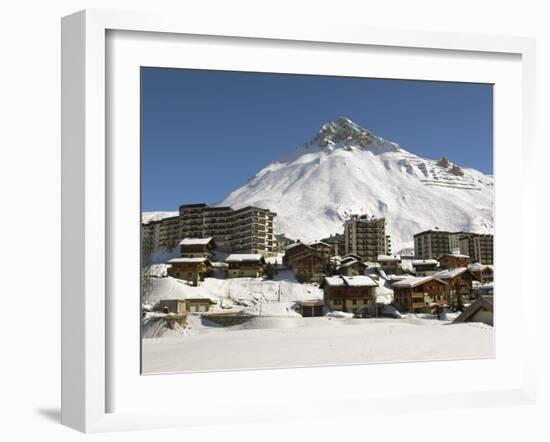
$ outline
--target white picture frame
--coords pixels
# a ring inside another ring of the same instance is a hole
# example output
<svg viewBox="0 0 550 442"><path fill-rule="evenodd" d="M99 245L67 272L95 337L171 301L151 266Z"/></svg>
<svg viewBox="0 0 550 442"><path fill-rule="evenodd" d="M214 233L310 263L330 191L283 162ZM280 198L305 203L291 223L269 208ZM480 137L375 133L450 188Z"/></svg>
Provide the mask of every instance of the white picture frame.
<svg viewBox="0 0 550 442"><path fill-rule="evenodd" d="M109 398L114 386L112 373L115 357L110 339L114 318L109 297L111 255L113 203L109 181L113 174L107 147L110 135L106 130L108 85L106 71L109 53L106 38L108 32L144 32L183 37L187 35L250 39L273 42L335 44L352 47L369 46L382 51L397 47L405 50L424 49L439 53L470 53L482 61L485 54L501 54L518 57L521 67L521 117L516 123L524 181L522 188L514 190L522 200L520 257L534 256L534 231L536 197L534 175L528 174L537 159L533 135L535 99L535 45L533 39L408 31L391 31L367 28L331 27L310 24L297 27L290 25L243 22L213 23L193 17L184 18L135 13L87 10L63 18L62 25L62 360L62 424L87 432L210 424L212 417L200 403L194 410L157 409L148 411L146 405L132 410L114 407ZM521 335L523 353L518 355L521 371L512 381L485 389L478 386L471 390L465 385L461 391L402 394L396 389L385 394L369 395L360 389L351 395L335 392L330 398L309 397L306 408L299 404L282 407L280 403L255 407L256 397L240 400L231 397L233 412L217 412L216 422L250 422L277 419L317 417L330 414L351 415L385 411L406 411L413 403L416 410L469 407L475 400L477 406L533 403L535 394L535 323L523 323ZM210 379L213 385L223 386L226 376L251 378L250 382L259 382L267 373L245 372L239 373L206 373L195 375L195 379ZM277 375L287 381L308 375L310 368L279 370ZM537 282L533 276L522 289L532 302ZM330 366L325 373L336 373L342 368ZM523 258L520 272L527 272L527 261ZM358 367L345 369L351 376ZM117 358L130 358L117 352ZM129 333L140 334L137 327Z"/></svg>

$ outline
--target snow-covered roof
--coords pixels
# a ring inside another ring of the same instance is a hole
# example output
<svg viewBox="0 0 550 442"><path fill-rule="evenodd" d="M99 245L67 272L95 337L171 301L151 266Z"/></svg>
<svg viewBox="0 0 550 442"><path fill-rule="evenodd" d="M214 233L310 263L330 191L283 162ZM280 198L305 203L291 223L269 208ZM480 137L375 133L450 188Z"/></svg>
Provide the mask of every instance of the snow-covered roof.
<svg viewBox="0 0 550 442"><path fill-rule="evenodd" d="M386 262L400 261L401 259L399 255L378 255L377 260L379 262L383 261Z"/></svg>
<svg viewBox="0 0 550 442"><path fill-rule="evenodd" d="M437 278L444 279L450 279L454 278L467 271L469 269L465 267L461 267L457 268L448 270L444 270L439 272L435 275Z"/></svg>
<svg viewBox="0 0 550 442"><path fill-rule="evenodd" d="M356 264L359 264L360 266L367 267L367 265L355 259L351 258L342 262L338 267L339 268L352 266Z"/></svg>
<svg viewBox="0 0 550 442"><path fill-rule="evenodd" d="M434 264L437 265L438 263L438 261L434 259L418 259L416 260L412 260L412 264L413 266L422 265L429 265L427 264L434 265Z"/></svg>
<svg viewBox="0 0 550 442"><path fill-rule="evenodd" d="M371 277L364 275L360 275L356 276L340 276L345 281L346 285L355 287L360 286L365 287L363 286L370 287L376 287L379 285Z"/></svg>
<svg viewBox="0 0 550 442"><path fill-rule="evenodd" d="M212 240L212 239L213 238L210 237L206 238L185 238L178 244L181 245L205 245L209 244Z"/></svg>
<svg viewBox="0 0 550 442"><path fill-rule="evenodd" d="M331 248L333 247L329 244L325 242L321 241L319 241L309 244L311 246L320 245L318 244L323 245Z"/></svg>
<svg viewBox="0 0 550 442"><path fill-rule="evenodd" d="M208 261L207 258L203 257L180 257L178 258L173 258L168 261L168 263L199 263L203 262Z"/></svg>
<svg viewBox="0 0 550 442"><path fill-rule="evenodd" d="M440 259L444 257L450 257L461 258L465 258L469 259L471 257L468 255L466 255L458 253L449 253L447 254L442 255L438 258Z"/></svg>
<svg viewBox="0 0 550 442"><path fill-rule="evenodd" d="M231 254L224 260L227 262L258 262L263 260L263 256L260 254Z"/></svg>
<svg viewBox="0 0 550 442"><path fill-rule="evenodd" d="M488 269L492 271L493 269L491 265L486 265L479 263L473 263L475 264L470 264L468 265L468 269L471 271L483 271Z"/></svg>
<svg viewBox="0 0 550 442"><path fill-rule="evenodd" d="M432 276L427 276L425 277L408 277L402 280L400 280L392 284L392 287L401 288L410 288L415 287L429 281L434 280L440 280Z"/></svg>
<svg viewBox="0 0 550 442"><path fill-rule="evenodd" d="M333 276L331 277L325 277L323 281L326 285L333 286L344 286L345 284L344 280L339 276Z"/></svg>
<svg viewBox="0 0 550 442"><path fill-rule="evenodd" d="M323 284L330 286L337 286L370 287L377 287L378 283L368 276L363 275L355 276L347 276L339 275L341 276L324 277Z"/></svg>
<svg viewBox="0 0 550 442"><path fill-rule="evenodd" d="M295 247L299 245L300 245L304 244L300 242L295 242L291 244L290 244L284 248L286 249L284 250L288 250Z"/></svg>

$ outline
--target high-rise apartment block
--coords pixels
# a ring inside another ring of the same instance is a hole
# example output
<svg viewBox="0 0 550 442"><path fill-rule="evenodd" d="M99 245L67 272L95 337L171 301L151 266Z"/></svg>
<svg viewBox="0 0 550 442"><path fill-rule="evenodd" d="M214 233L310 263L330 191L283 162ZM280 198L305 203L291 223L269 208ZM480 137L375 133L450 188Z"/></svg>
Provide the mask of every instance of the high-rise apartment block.
<svg viewBox="0 0 550 442"><path fill-rule="evenodd" d="M379 255L389 255L391 252L391 244L389 235L386 234L386 223L385 218L380 218L370 217L366 215L352 215L344 224L345 253L358 255L365 261L376 262Z"/></svg>

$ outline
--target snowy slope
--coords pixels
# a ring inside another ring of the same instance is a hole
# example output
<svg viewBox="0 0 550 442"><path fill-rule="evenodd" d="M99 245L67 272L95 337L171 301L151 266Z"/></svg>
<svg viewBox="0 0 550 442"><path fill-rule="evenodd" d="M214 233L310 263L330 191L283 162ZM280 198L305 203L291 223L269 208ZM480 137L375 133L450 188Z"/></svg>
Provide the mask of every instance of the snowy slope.
<svg viewBox="0 0 550 442"><path fill-rule="evenodd" d="M176 216L180 213L177 211L148 211L150 212L144 211L146 212L142 212L142 222L143 224L147 224L153 221L158 221L162 219Z"/></svg>
<svg viewBox="0 0 550 442"><path fill-rule="evenodd" d="M493 232L493 177L472 169L462 169L462 176L453 172L453 162L440 166L438 161L420 157L364 129L347 119L340 117L336 121L326 124L312 140L289 154L270 163L245 185L228 195L219 205L237 208L252 205L268 208L277 213L277 232L284 232L287 236L305 241L313 241L343 231L343 221L352 213L386 217L394 251L412 246L413 234L426 229L459 230L487 233Z"/></svg>

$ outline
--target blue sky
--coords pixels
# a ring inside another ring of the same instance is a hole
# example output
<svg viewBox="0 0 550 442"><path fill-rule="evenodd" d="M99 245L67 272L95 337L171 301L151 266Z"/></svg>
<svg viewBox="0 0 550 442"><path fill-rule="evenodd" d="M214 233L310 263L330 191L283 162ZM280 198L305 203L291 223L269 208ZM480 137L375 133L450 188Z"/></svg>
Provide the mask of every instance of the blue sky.
<svg viewBox="0 0 550 442"><path fill-rule="evenodd" d="M201 202L215 203L243 184L270 161L292 150L312 138L324 123L344 115L379 136L395 142L418 155L435 159L445 156L462 166L475 168L486 173L493 173L493 91L491 85L455 83L252 73L152 68L142 68L141 128L142 176L142 210L176 210L180 204Z"/></svg>

